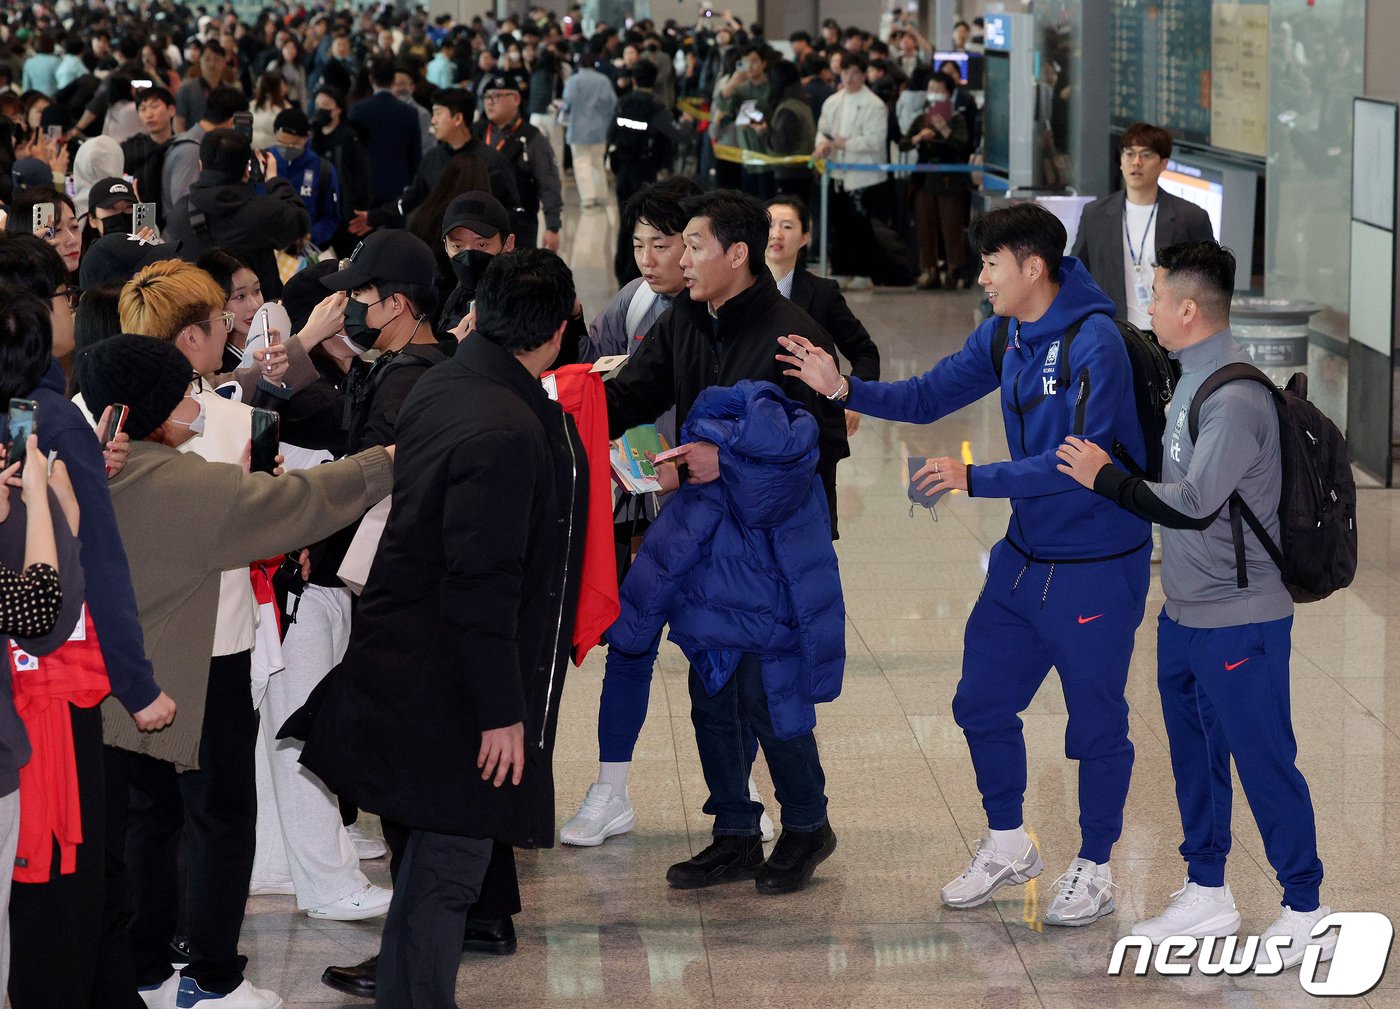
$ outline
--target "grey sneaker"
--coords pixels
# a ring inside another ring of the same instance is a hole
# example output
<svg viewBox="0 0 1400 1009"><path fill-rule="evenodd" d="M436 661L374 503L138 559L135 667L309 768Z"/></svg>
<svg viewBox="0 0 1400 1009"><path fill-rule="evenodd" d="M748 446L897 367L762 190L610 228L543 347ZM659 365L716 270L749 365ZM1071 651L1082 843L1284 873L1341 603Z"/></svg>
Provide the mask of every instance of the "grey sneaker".
<svg viewBox="0 0 1400 1009"><path fill-rule="evenodd" d="M1116 886L1111 879L1097 864L1082 858L1076 858L1065 873L1053 884L1056 894L1044 917L1046 924L1065 926L1081 926L1089 924L1113 912L1115 908L1114 890Z"/></svg>
<svg viewBox="0 0 1400 1009"><path fill-rule="evenodd" d="M977 852L964 872L941 890L941 897L945 904L955 908L971 908L985 903L1002 886L1024 883L1043 872L1044 864L1034 842L1029 842L1025 850L1018 854L1010 854L998 851L985 841L979 841Z"/></svg>

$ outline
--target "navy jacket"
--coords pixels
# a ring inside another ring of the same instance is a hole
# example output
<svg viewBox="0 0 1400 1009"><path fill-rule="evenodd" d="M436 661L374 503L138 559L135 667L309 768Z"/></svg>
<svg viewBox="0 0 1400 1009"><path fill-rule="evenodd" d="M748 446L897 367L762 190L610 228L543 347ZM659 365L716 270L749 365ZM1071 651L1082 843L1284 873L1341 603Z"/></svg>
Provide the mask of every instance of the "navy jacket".
<svg viewBox="0 0 1400 1009"><path fill-rule="evenodd" d="M772 383L744 380L731 387L709 387L698 395L682 431L681 442L707 441L719 446L721 477L712 484L684 484L653 523L622 587L621 614L608 633L609 646L625 653L645 653L664 623L670 625L669 637L682 649L712 696L726 684L744 654L757 652L775 732L788 740L815 728L815 703L832 700L840 693L845 659L845 612L836 554L829 535L825 490L817 473L819 430L816 420Z"/></svg>
<svg viewBox="0 0 1400 1009"><path fill-rule="evenodd" d="M421 160L422 148L422 135L417 114L413 108L387 91L379 91L356 104L349 110L349 120L360 128L367 138L367 147L373 153L369 159L372 180L371 195L376 204L393 199L411 183Z"/></svg>
<svg viewBox="0 0 1400 1009"><path fill-rule="evenodd" d="M80 558L88 588L87 604L99 642L113 692L126 710L133 714L151 704L159 694L150 660L147 658L127 560L110 499L105 463L97 436L81 412L65 395L66 385L63 370L55 358L39 385L29 396L38 403L37 433L41 452L56 450L67 468L80 509Z"/></svg>
<svg viewBox="0 0 1400 1009"><path fill-rule="evenodd" d="M969 470L969 495L977 497L1010 497L1013 511L1006 538L1023 553L1044 560L1083 560L1110 557L1136 549L1149 539L1150 525L1058 472L1056 452L1068 434L1081 434L1104 448L1119 440L1134 459L1145 459L1144 439L1136 413L1131 366L1123 339L1112 320L1114 305L1077 259L1065 256L1060 272L1060 290L1044 317L1024 325L1012 318L1001 380L996 375L991 350L997 317L988 318L973 331L963 348L940 361L927 373L901 382L867 383L853 377L847 406L855 412L884 419L929 424L999 389L1011 461L972 466ZM1061 388L1058 379L1065 367L1059 360L1062 338L1069 324L1084 320L1068 354L1069 388Z"/></svg>

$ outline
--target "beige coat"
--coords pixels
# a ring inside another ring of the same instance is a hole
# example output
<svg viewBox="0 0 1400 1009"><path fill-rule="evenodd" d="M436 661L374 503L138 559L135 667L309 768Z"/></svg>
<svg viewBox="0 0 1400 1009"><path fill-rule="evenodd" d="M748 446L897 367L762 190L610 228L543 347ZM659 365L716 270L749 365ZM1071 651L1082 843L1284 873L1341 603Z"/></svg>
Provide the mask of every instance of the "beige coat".
<svg viewBox="0 0 1400 1009"><path fill-rule="evenodd" d="M278 476L244 473L240 466L210 462L153 442L134 443L128 464L110 484L112 502L129 560L143 636L158 681L179 706L173 725L156 733L139 733L129 715L111 697L103 705L105 743L175 763L180 770L196 769L219 594L220 572L323 537L351 523L392 489L392 462L383 449L374 448L342 461Z"/></svg>

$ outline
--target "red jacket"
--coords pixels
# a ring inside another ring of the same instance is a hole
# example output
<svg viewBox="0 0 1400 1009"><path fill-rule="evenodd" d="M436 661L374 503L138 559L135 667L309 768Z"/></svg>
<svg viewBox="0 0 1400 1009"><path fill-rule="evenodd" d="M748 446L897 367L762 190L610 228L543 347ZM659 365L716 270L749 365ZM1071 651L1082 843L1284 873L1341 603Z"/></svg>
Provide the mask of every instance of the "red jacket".
<svg viewBox="0 0 1400 1009"><path fill-rule="evenodd" d="M600 642L603 634L618 616L620 610L613 528L607 409L601 374L591 374L591 364L567 365L545 376L554 376L558 403L574 420L588 456L589 476L589 504L582 577L573 640L575 665L581 664L588 651Z"/></svg>
<svg viewBox="0 0 1400 1009"><path fill-rule="evenodd" d="M81 622L71 638L54 652L40 659L21 650L11 640L10 649L15 708L25 725L33 751L31 761L20 770L20 827L13 879L23 883L47 883L51 877L53 843L60 845L60 875L75 872L76 847L83 841L77 777L69 705L84 708L96 706L110 693L110 685L92 620L84 605Z"/></svg>

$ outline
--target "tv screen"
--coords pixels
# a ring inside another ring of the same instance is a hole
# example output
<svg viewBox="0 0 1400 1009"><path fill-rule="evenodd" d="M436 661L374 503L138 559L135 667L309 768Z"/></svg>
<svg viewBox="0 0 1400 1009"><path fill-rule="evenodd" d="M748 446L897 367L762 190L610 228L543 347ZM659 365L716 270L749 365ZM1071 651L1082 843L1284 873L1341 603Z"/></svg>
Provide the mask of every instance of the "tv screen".
<svg viewBox="0 0 1400 1009"><path fill-rule="evenodd" d="M1216 169L1171 159L1159 179L1159 185L1165 191L1205 209L1210 219L1215 239L1221 241L1224 201L1224 173Z"/></svg>

